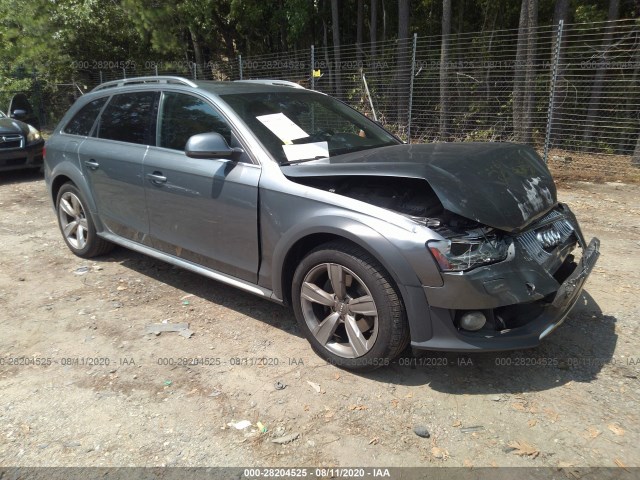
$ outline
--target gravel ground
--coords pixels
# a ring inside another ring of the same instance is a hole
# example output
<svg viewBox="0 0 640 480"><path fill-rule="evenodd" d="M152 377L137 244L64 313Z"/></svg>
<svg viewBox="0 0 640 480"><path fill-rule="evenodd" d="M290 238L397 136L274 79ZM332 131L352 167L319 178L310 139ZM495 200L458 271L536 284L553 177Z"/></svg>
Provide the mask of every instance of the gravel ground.
<svg viewBox="0 0 640 480"><path fill-rule="evenodd" d="M580 301L566 322L536 350L466 355L432 353L416 358L406 355L387 368L357 376L328 365L313 354L288 309L130 251L117 249L107 256L89 261L74 257L64 245L40 175L22 172L2 175L0 185L0 466L512 466L563 467L602 466L627 468L640 465L638 310L640 256L638 185L574 183L561 186L559 196L575 210L587 237L598 236L602 242L602 254ZM194 336L185 338L177 333L145 334L146 324L187 322ZM416 427L428 431L428 439L415 434ZM251 425L239 430L233 425L246 420Z"/></svg>

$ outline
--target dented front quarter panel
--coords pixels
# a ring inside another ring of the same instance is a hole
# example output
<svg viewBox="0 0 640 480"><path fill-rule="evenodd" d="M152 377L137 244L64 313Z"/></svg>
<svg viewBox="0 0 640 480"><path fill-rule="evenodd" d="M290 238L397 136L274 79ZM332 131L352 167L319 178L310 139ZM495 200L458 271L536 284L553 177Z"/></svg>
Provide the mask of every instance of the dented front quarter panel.
<svg viewBox="0 0 640 480"><path fill-rule="evenodd" d="M259 275L259 285L273 289L275 295L281 298L282 266L289 251L297 242L311 235L330 234L350 240L372 254L391 274L398 285L420 288L424 285L442 285L441 273L426 248L426 242L439 236L429 229L397 213L353 199L289 181L277 170L263 177L260 190L262 259Z"/></svg>

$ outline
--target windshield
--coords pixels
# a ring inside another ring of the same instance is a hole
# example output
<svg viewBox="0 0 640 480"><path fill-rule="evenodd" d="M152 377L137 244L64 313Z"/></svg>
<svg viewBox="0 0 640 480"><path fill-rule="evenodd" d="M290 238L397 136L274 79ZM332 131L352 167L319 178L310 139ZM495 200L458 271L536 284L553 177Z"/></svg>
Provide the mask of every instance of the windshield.
<svg viewBox="0 0 640 480"><path fill-rule="evenodd" d="M1 110L0 113L0 118L6 118L6 116Z"/></svg>
<svg viewBox="0 0 640 480"><path fill-rule="evenodd" d="M222 95L221 97L243 120L273 157L282 165L335 156L358 151L402 143L375 123L344 104L328 96L308 91L301 90L293 92L265 92Z"/></svg>

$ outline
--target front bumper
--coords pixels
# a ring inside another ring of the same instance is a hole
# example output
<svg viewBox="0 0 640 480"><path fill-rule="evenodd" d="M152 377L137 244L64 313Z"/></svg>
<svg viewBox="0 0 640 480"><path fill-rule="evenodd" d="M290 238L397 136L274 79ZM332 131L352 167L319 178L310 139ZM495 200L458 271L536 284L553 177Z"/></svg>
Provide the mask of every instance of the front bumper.
<svg viewBox="0 0 640 480"><path fill-rule="evenodd" d="M7 171L34 168L38 168L42 166L43 162L43 151L44 141L42 141L22 148L8 149L0 149L0 171Z"/></svg>
<svg viewBox="0 0 640 480"><path fill-rule="evenodd" d="M456 351L494 351L532 348L562 323L579 298L582 289L599 256L599 239L593 238L586 248L578 231L583 252L581 260L560 284L552 276L541 271L524 259L514 263L506 262L481 269L471 275L452 275L448 282L449 288L442 289L425 287L431 319L431 330L429 339L412 339L412 346L418 349ZM458 309L481 310L490 315L509 311L513 319L509 328L468 332L456 327L454 317ZM539 289L531 290L530 285L540 285Z"/></svg>

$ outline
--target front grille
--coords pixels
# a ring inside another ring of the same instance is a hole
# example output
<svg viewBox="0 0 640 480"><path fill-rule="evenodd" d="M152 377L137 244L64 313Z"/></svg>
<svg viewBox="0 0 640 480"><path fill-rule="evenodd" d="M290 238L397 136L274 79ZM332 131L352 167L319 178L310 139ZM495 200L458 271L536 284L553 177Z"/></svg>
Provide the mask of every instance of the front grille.
<svg viewBox="0 0 640 480"><path fill-rule="evenodd" d="M531 258L541 264L545 264L553 256L553 251L559 246L564 244L574 232L574 228L570 222L563 213L554 209L537 222L528 230L519 235L516 239L517 243L526 251Z"/></svg>
<svg viewBox="0 0 640 480"><path fill-rule="evenodd" d="M10 149L21 148L24 146L23 141L24 140L23 136L16 134L12 134L8 135L0 135L0 149Z"/></svg>

